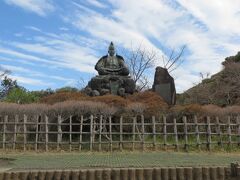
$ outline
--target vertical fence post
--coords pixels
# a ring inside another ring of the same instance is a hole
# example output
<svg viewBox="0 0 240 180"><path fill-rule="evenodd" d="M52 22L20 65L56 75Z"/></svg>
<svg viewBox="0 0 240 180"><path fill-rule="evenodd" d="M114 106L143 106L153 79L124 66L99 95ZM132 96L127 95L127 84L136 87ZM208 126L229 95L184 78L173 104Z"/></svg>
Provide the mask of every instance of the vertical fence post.
<svg viewBox="0 0 240 180"><path fill-rule="evenodd" d="M83 115L81 115L80 120L80 126L79 139L79 151L83 150L82 149L82 142L83 128Z"/></svg>
<svg viewBox="0 0 240 180"><path fill-rule="evenodd" d="M195 130L196 140L197 145L196 143L198 150L202 149L201 148L200 133L199 132L198 119L196 115L194 117Z"/></svg>
<svg viewBox="0 0 240 180"><path fill-rule="evenodd" d="M61 150L60 149L60 145L62 140L62 136L61 123L61 117L62 116L58 115L58 121L57 125L58 129L57 138L57 151Z"/></svg>
<svg viewBox="0 0 240 180"><path fill-rule="evenodd" d="M102 149L102 125L103 117L104 116L100 115L99 129L99 143L98 150L101 151Z"/></svg>
<svg viewBox="0 0 240 180"><path fill-rule="evenodd" d="M17 149L16 148L16 143L17 131L17 127L19 119L19 116L17 115L15 115L14 124L14 128L13 141L13 150Z"/></svg>
<svg viewBox="0 0 240 180"><path fill-rule="evenodd" d="M4 151L6 148L6 138L7 124L6 126L8 119L8 115L6 115L4 116L3 125L3 143L2 141L3 144L2 145Z"/></svg>
<svg viewBox="0 0 240 180"><path fill-rule="evenodd" d="M211 123L209 115L207 118L207 148L210 152L211 150Z"/></svg>
<svg viewBox="0 0 240 180"><path fill-rule="evenodd" d="M232 144L232 139L231 135L232 137L231 133L232 135L231 130L231 118L229 115L227 121L227 127L228 125L227 129L228 139L228 146L231 146Z"/></svg>
<svg viewBox="0 0 240 180"><path fill-rule="evenodd" d="M121 115L120 120L120 128L119 126L120 132L120 145L119 143L120 147L120 151L124 150L123 149L123 118Z"/></svg>
<svg viewBox="0 0 240 180"><path fill-rule="evenodd" d="M38 149L38 143L39 129L39 116L37 115L36 127L35 136L35 148L34 148L36 152Z"/></svg>
<svg viewBox="0 0 240 180"><path fill-rule="evenodd" d="M145 142L144 144L145 140L145 130L144 123L145 119L143 115L141 115L141 124L142 138L142 151L144 151L145 147Z"/></svg>
<svg viewBox="0 0 240 180"><path fill-rule="evenodd" d="M90 118L90 151L94 150L93 149L93 115L91 115Z"/></svg>
<svg viewBox="0 0 240 180"><path fill-rule="evenodd" d="M69 150L71 153L72 149L72 115L70 115L69 124Z"/></svg>
<svg viewBox="0 0 240 180"><path fill-rule="evenodd" d="M112 118L110 115L109 120L109 130L110 144L110 151L111 153L113 149L113 145L112 141L113 143L112 134Z"/></svg>
<svg viewBox="0 0 240 180"><path fill-rule="evenodd" d="M152 116L152 126L153 140L153 149L156 150L156 121L155 116Z"/></svg>
<svg viewBox="0 0 240 180"><path fill-rule="evenodd" d="M185 151L188 151L188 145L189 147L188 140L188 128L187 130L188 127L187 122L187 118L185 115L183 118L184 132L184 147Z"/></svg>
<svg viewBox="0 0 240 180"><path fill-rule="evenodd" d="M26 151L27 137L27 126L26 125L27 121L27 117L24 113L23 127L23 131L24 131L23 135L24 141L23 145L24 147L24 151Z"/></svg>
<svg viewBox="0 0 240 180"><path fill-rule="evenodd" d="M223 148L222 137L221 131L221 127L219 119L219 117L216 117L217 132L218 138L218 145L222 148Z"/></svg>
<svg viewBox="0 0 240 180"><path fill-rule="evenodd" d="M174 129L175 143L175 148L178 152L179 150L178 140L178 136L177 125L176 118L174 118Z"/></svg>
<svg viewBox="0 0 240 180"><path fill-rule="evenodd" d="M133 117L133 121L132 132L132 151L134 151L135 147L135 131L136 127L135 129L136 123L136 119L137 121L136 117Z"/></svg>
<svg viewBox="0 0 240 180"><path fill-rule="evenodd" d="M164 147L164 150L168 149L167 148L167 129L166 116L164 116L163 119L163 137L164 145L163 143Z"/></svg>
<svg viewBox="0 0 240 180"><path fill-rule="evenodd" d="M238 146L240 146L240 117L238 115L237 118L237 125L238 127L237 132L238 142Z"/></svg>
<svg viewBox="0 0 240 180"><path fill-rule="evenodd" d="M48 134L49 134L48 130L49 132L48 128L49 130L48 125L48 117L49 116L45 115L45 151L48 151L48 147L49 139Z"/></svg>

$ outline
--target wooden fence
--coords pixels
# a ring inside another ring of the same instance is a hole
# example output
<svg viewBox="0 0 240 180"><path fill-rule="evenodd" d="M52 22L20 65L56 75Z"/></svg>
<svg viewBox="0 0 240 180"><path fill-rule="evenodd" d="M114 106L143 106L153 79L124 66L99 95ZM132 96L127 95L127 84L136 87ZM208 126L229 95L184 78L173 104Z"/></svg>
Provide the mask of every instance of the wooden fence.
<svg viewBox="0 0 240 180"><path fill-rule="evenodd" d="M121 180L119 179L128 180L126 179L137 180L139 179L144 180L239 180L240 176L240 167L233 168L227 167L166 167L158 167L154 168L116 168L94 169L66 170L62 171L60 170L56 171L52 170L44 171L45 170L36 171L38 170L10 172L0 172L0 180L37 180L35 179L44 180L53 180L51 179L60 180L77 180L81 179L88 180Z"/></svg>
<svg viewBox="0 0 240 180"><path fill-rule="evenodd" d="M167 149L184 150L188 151L192 148L212 150L214 148L227 148L230 150L236 148L240 148L240 117L228 117L223 121L216 117L207 117L199 119L195 116L191 118L183 117L179 119L174 118L170 119L164 116L159 118L154 117L146 119L143 115L132 117L119 117L105 116L101 115L97 116L92 115L88 116L74 116L64 117L58 116L54 118L50 118L45 115L35 117L36 121L26 115L21 116L17 115L10 117L6 115L0 117L0 128L1 132L0 137L1 148L4 150L12 149L13 150L19 149L24 150L47 151L51 150L86 151L142 150L152 150Z"/></svg>

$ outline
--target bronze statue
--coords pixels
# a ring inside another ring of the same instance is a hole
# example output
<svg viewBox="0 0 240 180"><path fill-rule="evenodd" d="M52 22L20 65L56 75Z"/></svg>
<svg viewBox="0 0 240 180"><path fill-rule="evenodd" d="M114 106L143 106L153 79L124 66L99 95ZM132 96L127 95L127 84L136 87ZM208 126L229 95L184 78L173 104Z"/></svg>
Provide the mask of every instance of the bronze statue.
<svg viewBox="0 0 240 180"><path fill-rule="evenodd" d="M86 94L93 96L103 95L107 94L111 94L123 96L134 93L135 89L135 83L131 77L129 75L129 70L122 56L116 55L114 45L111 41L109 48L108 49L108 55L104 56L99 60L95 66L95 68L98 72L98 76L94 77L89 81L88 85L85 89Z"/></svg>
<svg viewBox="0 0 240 180"><path fill-rule="evenodd" d="M129 71L127 66L124 61L123 57L118 55L115 55L115 48L113 43L111 42L108 50L108 54L107 56L103 56L97 63L95 67L96 70L98 71L99 75L120 75L125 76L129 75Z"/></svg>

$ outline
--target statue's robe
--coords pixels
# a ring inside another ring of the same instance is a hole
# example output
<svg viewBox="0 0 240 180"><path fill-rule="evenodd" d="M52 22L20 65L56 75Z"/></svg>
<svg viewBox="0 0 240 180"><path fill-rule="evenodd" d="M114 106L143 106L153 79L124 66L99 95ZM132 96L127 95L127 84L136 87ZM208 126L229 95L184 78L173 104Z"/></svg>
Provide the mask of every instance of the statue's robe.
<svg viewBox="0 0 240 180"><path fill-rule="evenodd" d="M100 58L100 59L97 63L95 67L96 70L98 71L99 75L108 75L108 74L112 75L116 75L125 76L129 75L129 71L127 66L124 61L123 57L118 55L112 57L107 55Z"/></svg>

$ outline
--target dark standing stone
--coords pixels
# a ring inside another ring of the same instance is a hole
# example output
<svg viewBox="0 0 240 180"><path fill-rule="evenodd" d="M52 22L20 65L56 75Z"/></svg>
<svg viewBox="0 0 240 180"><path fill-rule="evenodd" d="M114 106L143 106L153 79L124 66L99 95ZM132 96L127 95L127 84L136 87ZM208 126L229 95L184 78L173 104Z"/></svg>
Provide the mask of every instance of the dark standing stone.
<svg viewBox="0 0 240 180"><path fill-rule="evenodd" d="M157 66L154 79L154 83L152 88L154 92L158 93L169 105L174 105L176 102L176 92L175 85L173 77L171 77L166 68L158 67Z"/></svg>

